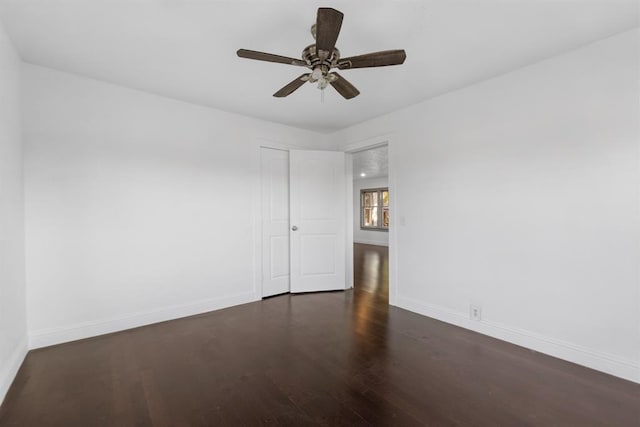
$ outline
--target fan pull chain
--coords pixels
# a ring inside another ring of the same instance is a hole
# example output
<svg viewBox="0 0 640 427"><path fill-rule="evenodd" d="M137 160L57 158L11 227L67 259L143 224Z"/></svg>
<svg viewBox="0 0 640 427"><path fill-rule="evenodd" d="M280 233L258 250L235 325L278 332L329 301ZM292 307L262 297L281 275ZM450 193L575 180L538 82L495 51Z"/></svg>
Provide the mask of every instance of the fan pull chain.
<svg viewBox="0 0 640 427"><path fill-rule="evenodd" d="M324 92L326 91L322 90L321 91L321 103L324 104Z"/></svg>

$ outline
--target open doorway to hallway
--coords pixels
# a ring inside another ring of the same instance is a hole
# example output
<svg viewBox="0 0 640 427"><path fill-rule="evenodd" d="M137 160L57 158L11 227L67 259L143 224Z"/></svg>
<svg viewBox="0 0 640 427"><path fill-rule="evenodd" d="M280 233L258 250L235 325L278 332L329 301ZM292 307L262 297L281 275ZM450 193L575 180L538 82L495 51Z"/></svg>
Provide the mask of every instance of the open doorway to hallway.
<svg viewBox="0 0 640 427"><path fill-rule="evenodd" d="M357 152L352 154L353 192L353 234L354 256L354 289L357 293L364 292L374 294L379 298L388 301L389 289L389 253L388 249L389 243L390 215L391 209L389 193L388 160L388 147L385 145Z"/></svg>

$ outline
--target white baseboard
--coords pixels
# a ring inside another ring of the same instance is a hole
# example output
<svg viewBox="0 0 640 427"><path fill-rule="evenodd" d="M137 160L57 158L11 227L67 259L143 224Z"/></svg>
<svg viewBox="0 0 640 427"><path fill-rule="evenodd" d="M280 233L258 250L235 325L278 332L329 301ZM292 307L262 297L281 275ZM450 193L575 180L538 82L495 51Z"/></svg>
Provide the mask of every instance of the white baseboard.
<svg viewBox="0 0 640 427"><path fill-rule="evenodd" d="M14 350L5 367L0 367L0 405L1 405L11 385L17 374L19 369L28 353L27 340L23 339Z"/></svg>
<svg viewBox="0 0 640 427"><path fill-rule="evenodd" d="M388 242L373 241L360 239L354 239L354 243L365 244L369 245L384 246L388 246Z"/></svg>
<svg viewBox="0 0 640 427"><path fill-rule="evenodd" d="M85 322L78 324L61 327L38 330L29 333L29 349L34 349L120 331L156 323L208 312L255 301L256 297L254 291L227 297L203 300L192 303L178 305L106 319Z"/></svg>
<svg viewBox="0 0 640 427"><path fill-rule="evenodd" d="M416 313L499 339L577 364L610 374L633 382L640 383L640 362L626 359L571 343L491 321L475 321L468 318L468 314L442 307L424 303L402 296L397 296L396 306Z"/></svg>

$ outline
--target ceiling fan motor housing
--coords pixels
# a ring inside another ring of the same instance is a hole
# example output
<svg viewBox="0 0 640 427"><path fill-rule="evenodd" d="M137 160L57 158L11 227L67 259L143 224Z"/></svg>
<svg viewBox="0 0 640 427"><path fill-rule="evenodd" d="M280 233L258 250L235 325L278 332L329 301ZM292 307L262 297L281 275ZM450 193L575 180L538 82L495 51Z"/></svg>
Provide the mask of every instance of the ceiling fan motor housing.
<svg viewBox="0 0 640 427"><path fill-rule="evenodd" d="M302 53L302 58L309 66L313 70L320 69L322 76L326 76L329 73L330 69L336 67L340 57L340 53L338 48L334 48L332 54L326 59L321 59L317 52L316 44L312 44L305 48ZM317 75L316 75L312 81L317 80Z"/></svg>

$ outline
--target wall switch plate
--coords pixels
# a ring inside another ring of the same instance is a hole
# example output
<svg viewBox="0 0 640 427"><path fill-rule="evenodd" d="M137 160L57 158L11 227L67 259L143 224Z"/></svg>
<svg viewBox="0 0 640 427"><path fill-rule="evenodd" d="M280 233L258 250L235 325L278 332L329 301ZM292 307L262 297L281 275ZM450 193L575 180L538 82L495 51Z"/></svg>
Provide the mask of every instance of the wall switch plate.
<svg viewBox="0 0 640 427"><path fill-rule="evenodd" d="M474 320L479 321L481 320L482 314L481 307L477 305L470 305L470 319Z"/></svg>
<svg viewBox="0 0 640 427"><path fill-rule="evenodd" d="M401 226L406 226L406 220L405 216L400 216L399 218L399 222Z"/></svg>

